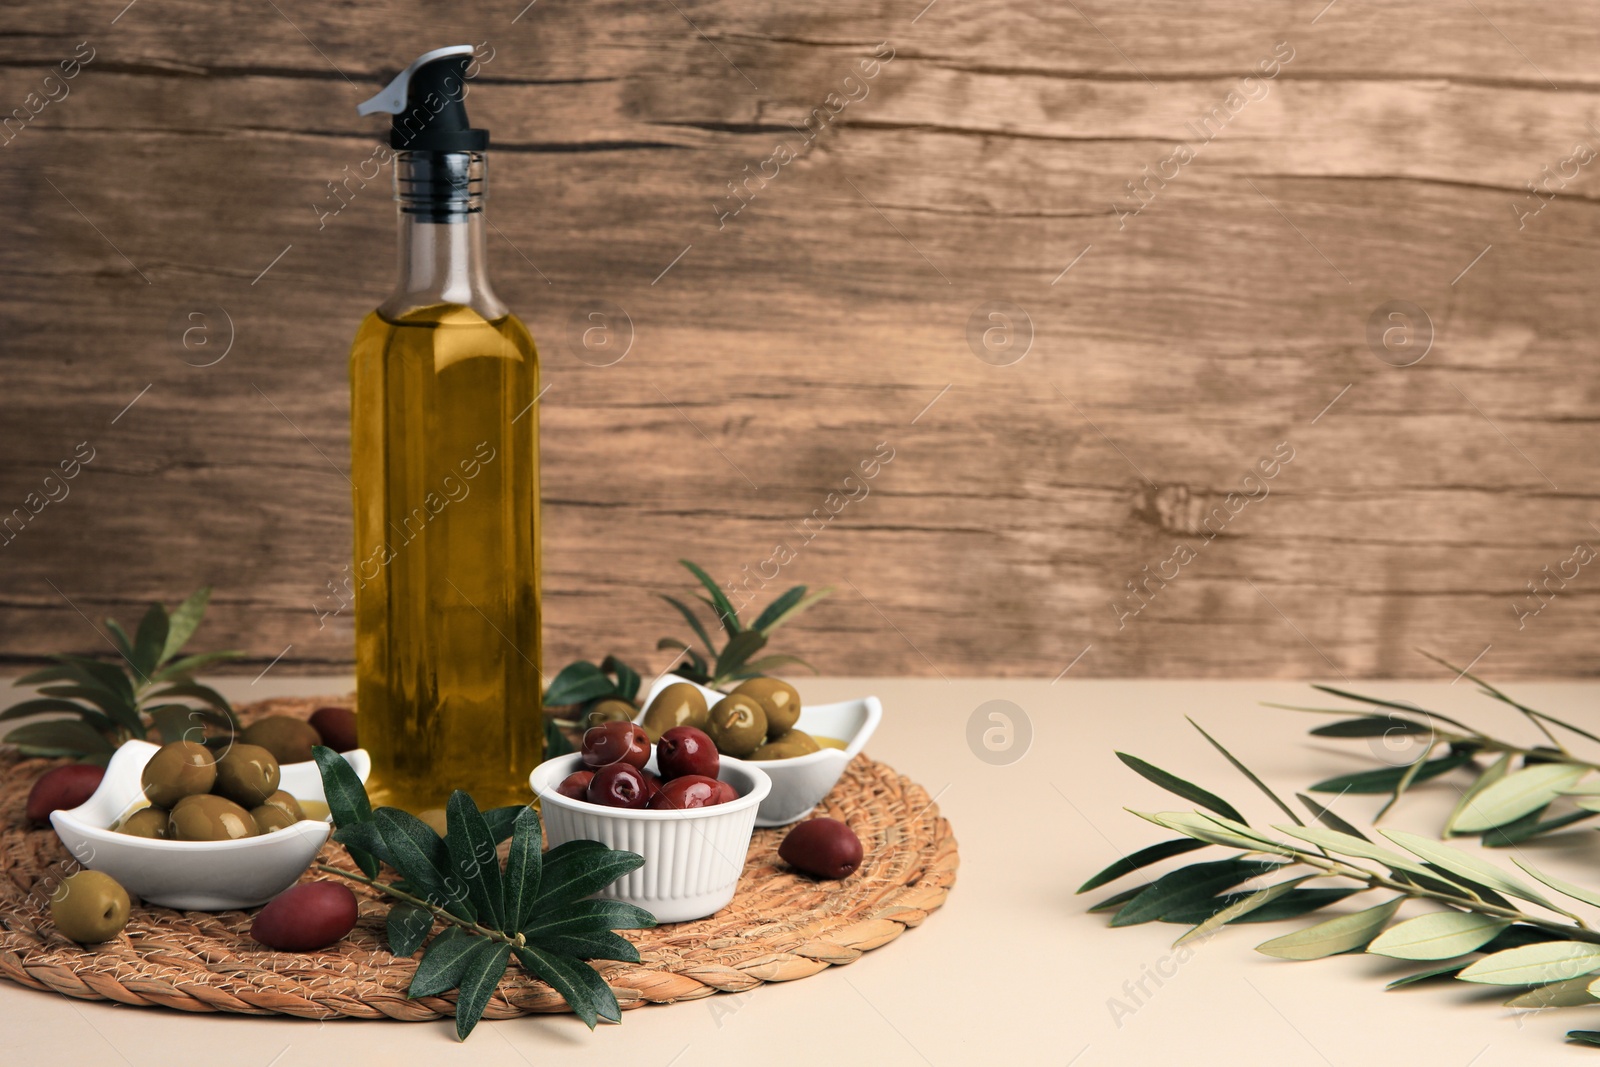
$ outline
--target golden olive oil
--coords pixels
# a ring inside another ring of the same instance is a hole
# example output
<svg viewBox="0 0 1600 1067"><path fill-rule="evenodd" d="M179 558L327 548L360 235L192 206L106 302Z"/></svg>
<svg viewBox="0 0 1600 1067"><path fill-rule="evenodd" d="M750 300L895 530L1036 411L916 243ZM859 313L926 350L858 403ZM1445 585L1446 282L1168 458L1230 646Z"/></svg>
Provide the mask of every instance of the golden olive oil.
<svg viewBox="0 0 1600 1067"><path fill-rule="evenodd" d="M352 473L355 519L357 697L361 741L373 759L368 791L373 801L419 813L444 807L452 789L464 789L484 808L531 801L527 775L542 758L538 434L539 367L534 343L524 325L510 313L492 320L461 304L437 303L407 311L391 321L376 311L365 318L352 348Z"/></svg>

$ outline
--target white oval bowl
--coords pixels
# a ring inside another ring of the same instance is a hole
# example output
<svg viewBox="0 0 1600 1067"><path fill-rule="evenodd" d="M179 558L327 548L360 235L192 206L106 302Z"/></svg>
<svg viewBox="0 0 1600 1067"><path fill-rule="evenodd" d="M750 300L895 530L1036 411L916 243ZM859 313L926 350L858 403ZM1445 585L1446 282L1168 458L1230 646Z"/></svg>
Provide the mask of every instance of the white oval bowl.
<svg viewBox="0 0 1600 1067"><path fill-rule="evenodd" d="M735 801L703 808L676 810L628 809L604 806L571 799L555 791L563 779L583 766L577 753L546 760L530 774L530 784L539 798L549 846L553 848L570 840L587 839L644 856L644 865L595 894L648 909L661 923L689 921L712 915L732 901L746 858L758 808L771 789L771 780L757 765L725 757L721 759L719 777L741 794ZM653 754L646 768L656 770Z"/></svg>
<svg viewBox="0 0 1600 1067"><path fill-rule="evenodd" d="M260 906L294 883L309 866L331 831L329 821L306 819L269 834L227 841L193 842L150 839L119 833L111 829L117 820L144 797L141 780L144 767L160 746L132 739L117 749L96 792L79 807L52 812L50 821L69 852L82 866L111 875L131 894L153 904L183 910L217 911ZM282 765L280 787L299 799L326 802L320 775L314 761ZM371 765L364 748L341 754L364 783Z"/></svg>
<svg viewBox="0 0 1600 1067"><path fill-rule="evenodd" d="M805 817L832 789L851 760L860 753L880 723L883 714L881 703L874 695L855 700L825 705L804 705L795 727L809 734L834 738L846 743L845 749L823 748L819 752L780 760L760 761L756 763L772 780L772 789L761 805L754 825L765 828L787 825ZM664 675L650 689L642 707L647 710L656 695L668 685L688 680L675 675ZM727 694L697 684L710 707ZM645 714L642 709L636 720L642 722Z"/></svg>

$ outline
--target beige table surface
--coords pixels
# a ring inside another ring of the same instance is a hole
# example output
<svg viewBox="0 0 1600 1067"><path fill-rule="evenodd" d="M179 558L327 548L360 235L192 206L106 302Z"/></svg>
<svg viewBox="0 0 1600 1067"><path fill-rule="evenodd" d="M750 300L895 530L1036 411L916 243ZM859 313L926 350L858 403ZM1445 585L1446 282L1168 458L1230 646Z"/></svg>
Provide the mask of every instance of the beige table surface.
<svg viewBox="0 0 1600 1067"><path fill-rule="evenodd" d="M1311 740L1303 731L1317 720L1257 706L1263 700L1313 704L1307 686L1285 682L983 681L820 679L798 683L808 703L877 693L887 714L868 751L926 785L955 827L963 861L949 902L922 925L853 964L800 981L675 1005L642 1007L592 1034L570 1016L538 1016L481 1025L463 1046L447 1022L416 1024L193 1015L77 1001L0 982L0 1063L7 1065L182 1067L415 1063L508 1067L584 1061L632 1067L811 1064L1251 1064L1454 1067L1593 1062L1600 1052L1564 1044L1567 1028L1600 1028L1600 1008L1519 1014L1498 1005L1504 992L1451 982L1384 993L1382 984L1408 967L1359 955L1295 964L1255 954L1251 946L1288 924L1228 929L1178 964L1169 945L1182 929L1162 923L1112 931L1072 891L1088 874L1120 855L1167 835L1120 809L1168 810L1184 805L1120 766L1113 749L1132 751L1229 797L1254 822L1282 821L1182 720L1190 713L1282 793L1334 773L1372 766L1366 743ZM1361 683L1357 690L1410 699L1510 737L1533 739L1518 715L1472 693L1463 683ZM968 746L968 721L990 700L1010 700L1025 713L1034 735L1025 756L1007 765L986 764ZM1600 887L1600 835L1583 829L1522 849L1539 867ZM1522 684L1512 690L1532 706L1596 727L1600 684ZM223 687L233 699L346 691L349 679L269 676L252 685L244 678ZM1435 830L1457 795L1449 785L1418 786L1391 820L1400 828ZM1337 810L1362 824L1376 809L1375 797L1345 797ZM1124 987L1157 970L1170 974L1135 1001ZM1113 1014L1113 997L1135 1010Z"/></svg>

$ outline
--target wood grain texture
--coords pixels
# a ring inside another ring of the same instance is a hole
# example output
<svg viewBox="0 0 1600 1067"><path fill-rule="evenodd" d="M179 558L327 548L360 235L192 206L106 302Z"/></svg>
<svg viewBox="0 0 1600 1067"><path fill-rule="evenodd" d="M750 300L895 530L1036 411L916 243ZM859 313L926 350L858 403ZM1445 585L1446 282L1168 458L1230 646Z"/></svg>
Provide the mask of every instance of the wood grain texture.
<svg viewBox="0 0 1600 1067"><path fill-rule="evenodd" d="M1420 646L1501 676L1594 674L1600 563L1529 594L1582 545L1599 544L1597 327L1600 12L1594 4L1135 3L628 3L270 4L225 0L112 0L67 6L24 0L0 10L0 111L21 106L85 40L95 52L79 76L0 148L0 517L85 441L95 458L0 551L0 662L106 647L85 622L210 582L218 589L206 640L305 669L348 667L349 614L318 619L350 550L346 354L356 324L390 286L393 218L386 174L333 200L328 188L371 157L382 127L353 108L422 48L460 39L492 48L470 106L496 143L491 179L495 286L540 339L549 391L543 401L547 650L552 664L611 651L659 665L654 639L683 630L652 592L680 589L679 556L730 579L758 568L781 541L797 551L761 598L797 582L840 586L782 642L832 674L1029 675L1074 675L1420 675ZM1425 309L1433 345L1413 367L1380 360L1368 343L1368 317L1391 300ZM568 323L599 300L626 309L634 343L621 363L599 368L577 358ZM979 360L968 340L974 311L995 300L1027 312L1028 354L1005 367ZM811 538L800 527L883 442L895 458ZM221 362L178 341L187 312L224 307L234 342ZM759 172L782 144L793 154L735 216L727 185ZM1269 480L1245 481L1283 446L1294 454ZM810 138L830 92L855 97ZM1269 80L1257 64L1292 53Z"/></svg>

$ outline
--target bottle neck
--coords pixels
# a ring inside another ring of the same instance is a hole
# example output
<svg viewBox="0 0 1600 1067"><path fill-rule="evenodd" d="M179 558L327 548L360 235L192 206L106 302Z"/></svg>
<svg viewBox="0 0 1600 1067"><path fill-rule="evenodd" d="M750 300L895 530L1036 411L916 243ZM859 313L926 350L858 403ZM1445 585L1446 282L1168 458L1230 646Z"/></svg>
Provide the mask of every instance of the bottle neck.
<svg viewBox="0 0 1600 1067"><path fill-rule="evenodd" d="M399 210L398 253L399 272L396 290L378 311L392 321L417 308L441 304L468 306L491 321L503 317L509 311L492 290L487 275L484 204L487 193L487 166L483 152L448 152L396 152L394 171L395 196Z"/></svg>

